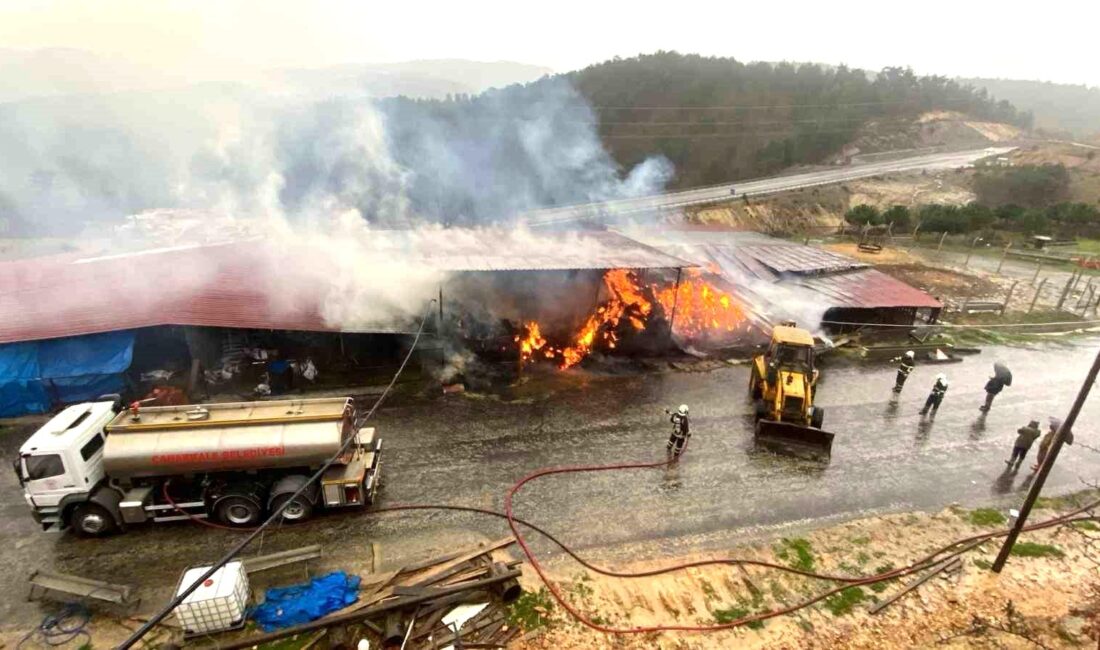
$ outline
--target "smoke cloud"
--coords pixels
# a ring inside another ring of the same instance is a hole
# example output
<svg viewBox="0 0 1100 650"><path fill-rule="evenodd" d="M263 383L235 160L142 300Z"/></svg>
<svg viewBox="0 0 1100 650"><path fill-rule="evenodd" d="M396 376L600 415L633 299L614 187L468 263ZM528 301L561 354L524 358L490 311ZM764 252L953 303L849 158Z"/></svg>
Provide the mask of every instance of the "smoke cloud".
<svg viewBox="0 0 1100 650"><path fill-rule="evenodd" d="M452 270L438 260L476 250L521 258L548 253L546 243L516 224L522 212L543 207L620 198L660 191L672 172L668 162L657 157L629 170L620 170L601 146L591 108L565 80L550 79L444 102L399 98L367 99L358 90L335 88L324 94L292 87L213 84L160 92L146 91L22 101L0 105L0 234L64 236L96 255L147 248L257 239L270 251L255 277L288 313L317 300L327 323L348 331L402 326L416 319ZM487 319L522 310L486 302L479 307ZM559 249L579 251L598 244L578 235ZM180 270L180 275L215 279L219 268ZM446 228L457 225L478 229L473 232ZM531 287L510 287L520 294Z"/></svg>

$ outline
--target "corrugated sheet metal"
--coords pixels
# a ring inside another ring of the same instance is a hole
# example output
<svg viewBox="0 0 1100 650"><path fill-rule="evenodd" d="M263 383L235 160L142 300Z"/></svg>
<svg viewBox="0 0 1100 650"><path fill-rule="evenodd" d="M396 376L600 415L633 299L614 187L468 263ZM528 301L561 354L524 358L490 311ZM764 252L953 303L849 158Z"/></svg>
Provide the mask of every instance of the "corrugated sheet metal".
<svg viewBox="0 0 1100 650"><path fill-rule="evenodd" d="M566 232L542 231L536 232L490 229L450 229L432 232L428 237L415 232L407 234L391 231L380 233L391 243L384 253L421 263L445 271L587 270L626 268L642 269L679 268L689 264L643 243L618 233L605 231Z"/></svg>
<svg viewBox="0 0 1100 650"><path fill-rule="evenodd" d="M892 308L896 307L917 308L941 308L942 304L927 293L875 269L868 268L800 279L800 284L821 294L830 307L868 308Z"/></svg>
<svg viewBox="0 0 1100 650"><path fill-rule="evenodd" d="M754 234L750 237L740 232L717 233L709 231L670 231L665 242L663 232L650 230L637 234L640 238L668 253L720 273L748 302L758 305L770 304L768 284L780 283L801 287L820 295L824 305L828 307L863 308L941 308L942 304L930 295L866 264L833 252Z"/></svg>
<svg viewBox="0 0 1100 650"><path fill-rule="evenodd" d="M810 275L835 272L867 267L870 265L839 254L826 250L813 247L789 243L739 246L737 250L739 256L751 256L758 262L777 273L791 273L801 275Z"/></svg>
<svg viewBox="0 0 1100 650"><path fill-rule="evenodd" d="M179 325L337 332L341 328L325 317L326 302L344 286L356 284L343 276L357 271L321 254L274 248L260 241L207 246L188 246L95 257L68 255L0 263L0 343L61 337L159 325ZM427 244L440 238L413 238L416 243L403 250L402 237L379 237L387 242L374 251L415 269L425 265L445 271L551 270L684 267L691 264L616 233L540 233L522 235L523 245L516 245L510 232L458 230L442 232L447 245L432 247ZM345 331L395 332L408 331L407 323L373 323ZM368 263L363 273L378 269Z"/></svg>

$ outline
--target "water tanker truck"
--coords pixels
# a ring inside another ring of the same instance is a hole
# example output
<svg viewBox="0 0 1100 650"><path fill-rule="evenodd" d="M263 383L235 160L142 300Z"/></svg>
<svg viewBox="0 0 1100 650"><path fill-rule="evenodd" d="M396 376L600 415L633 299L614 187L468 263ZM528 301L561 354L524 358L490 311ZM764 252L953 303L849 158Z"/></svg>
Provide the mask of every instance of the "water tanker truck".
<svg viewBox="0 0 1100 650"><path fill-rule="evenodd" d="M141 523L205 518L232 527L253 527L286 501L352 437L346 451L324 472L320 480L291 501L281 515L286 522L303 521L320 509L367 506L377 491L380 473L381 442L371 428L357 428L357 413L349 397L196 405L142 407L137 404L120 411L117 401L99 401L70 406L52 418L23 444L13 465L33 515L46 531L60 531L70 528L82 536L99 536L121 531Z"/></svg>

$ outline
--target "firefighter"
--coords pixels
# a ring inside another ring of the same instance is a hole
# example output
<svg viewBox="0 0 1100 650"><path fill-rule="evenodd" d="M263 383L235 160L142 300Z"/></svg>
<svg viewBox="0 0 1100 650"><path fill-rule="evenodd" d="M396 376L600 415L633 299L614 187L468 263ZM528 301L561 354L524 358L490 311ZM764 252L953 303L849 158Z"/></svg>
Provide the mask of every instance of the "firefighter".
<svg viewBox="0 0 1100 650"><path fill-rule="evenodd" d="M927 414L931 408L933 416L937 412L939 407L948 388L948 380L945 374L941 373L937 375L936 381L929 395L923 408L920 412L922 416Z"/></svg>
<svg viewBox="0 0 1100 650"><path fill-rule="evenodd" d="M667 443L667 452L670 459L678 458L683 451L690 436L688 413L688 405L682 404L674 413L666 409L665 413L670 415L670 421L673 425L671 433Z"/></svg>
<svg viewBox="0 0 1100 650"><path fill-rule="evenodd" d="M1019 428L1010 459L1005 460L1006 465L1015 470L1018 470L1023 461L1035 440L1043 434L1039 428L1039 420L1031 420L1027 426Z"/></svg>
<svg viewBox="0 0 1100 650"><path fill-rule="evenodd" d="M895 386L892 391L896 394L900 394L907 379L915 367L915 353L910 350L903 355L892 360L892 362L900 362L897 373Z"/></svg>
<svg viewBox="0 0 1100 650"><path fill-rule="evenodd" d="M1041 467L1050 451L1054 439L1063 422L1057 417L1050 417L1048 430L1041 440L1036 463L1031 468L1034 473ZM1068 445L1072 445L1074 441L1074 437L1072 431L1066 431L1064 438L1064 444Z"/></svg>

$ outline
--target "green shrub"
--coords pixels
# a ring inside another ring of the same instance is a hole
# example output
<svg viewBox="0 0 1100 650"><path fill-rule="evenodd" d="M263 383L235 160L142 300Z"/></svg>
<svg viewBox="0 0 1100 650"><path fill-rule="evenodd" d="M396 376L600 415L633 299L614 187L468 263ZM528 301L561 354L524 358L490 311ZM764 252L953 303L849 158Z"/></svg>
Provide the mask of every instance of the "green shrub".
<svg viewBox="0 0 1100 650"><path fill-rule="evenodd" d="M728 624L751 615L753 612L746 608L738 606L732 606L726 609L714 610L712 613L717 623L722 624ZM764 626L764 621L753 621L745 624L745 626L751 629L762 629Z"/></svg>
<svg viewBox="0 0 1100 650"><path fill-rule="evenodd" d="M859 587L848 587L824 600L824 606L835 616L841 616L850 613L855 606L868 598L865 592Z"/></svg>
<svg viewBox="0 0 1100 650"><path fill-rule="evenodd" d="M968 518L971 523L978 526L988 526L1001 525L1007 522L1004 515L996 509L988 508L979 508L970 512Z"/></svg>
<svg viewBox="0 0 1100 650"><path fill-rule="evenodd" d="M541 587L538 592L526 591L513 603L509 607L508 616L509 622L528 631L543 627L549 623L549 615L554 605L551 595L546 587Z"/></svg>
<svg viewBox="0 0 1100 650"><path fill-rule="evenodd" d="M1045 544L1029 542L1016 542L1011 550L1011 554L1023 557L1051 557L1060 558L1064 557L1064 552L1056 546Z"/></svg>
<svg viewBox="0 0 1100 650"><path fill-rule="evenodd" d="M812 571L815 565L815 560L812 551L812 546L810 542L803 538L783 538L778 546L775 550L776 556L780 559L785 561L792 568L804 571Z"/></svg>

